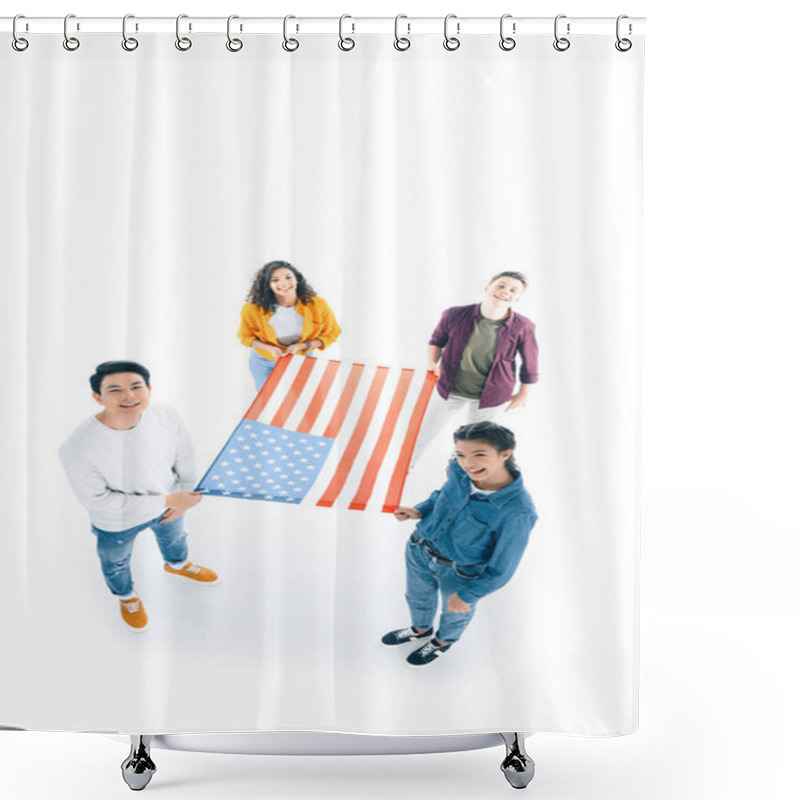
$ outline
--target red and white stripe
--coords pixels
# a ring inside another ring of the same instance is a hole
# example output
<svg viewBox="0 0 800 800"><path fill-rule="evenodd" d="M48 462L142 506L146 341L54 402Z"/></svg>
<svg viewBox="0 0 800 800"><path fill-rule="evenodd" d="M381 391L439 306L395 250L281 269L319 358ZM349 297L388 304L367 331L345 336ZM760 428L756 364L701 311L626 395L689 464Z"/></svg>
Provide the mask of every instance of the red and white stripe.
<svg viewBox="0 0 800 800"><path fill-rule="evenodd" d="M320 474L301 505L335 506L356 510L376 510L391 512L399 505L408 466L422 420L436 381L433 372L292 355L281 357L244 418L277 427L336 439Z"/></svg>

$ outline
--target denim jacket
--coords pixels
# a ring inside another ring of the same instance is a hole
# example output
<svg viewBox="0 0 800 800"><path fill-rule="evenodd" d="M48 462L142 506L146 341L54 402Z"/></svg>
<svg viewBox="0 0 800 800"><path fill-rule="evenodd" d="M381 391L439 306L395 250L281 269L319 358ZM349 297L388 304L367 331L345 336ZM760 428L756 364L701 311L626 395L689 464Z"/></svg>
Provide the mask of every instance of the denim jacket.
<svg viewBox="0 0 800 800"><path fill-rule="evenodd" d="M459 597L465 602L472 603L505 585L515 572L537 519L537 512L520 474L507 486L492 494L478 495L471 493L471 480L454 458L450 463L446 482L441 489L433 492L428 499L414 507L423 515L412 536L412 541L425 540L433 550L454 562L453 566L461 576L471 578L467 588L459 591Z"/></svg>

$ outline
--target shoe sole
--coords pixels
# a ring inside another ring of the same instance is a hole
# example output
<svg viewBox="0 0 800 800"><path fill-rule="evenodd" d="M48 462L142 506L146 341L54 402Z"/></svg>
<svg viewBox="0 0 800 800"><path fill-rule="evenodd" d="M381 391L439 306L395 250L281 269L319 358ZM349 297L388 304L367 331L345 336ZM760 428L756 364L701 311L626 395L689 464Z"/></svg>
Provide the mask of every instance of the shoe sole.
<svg viewBox="0 0 800 800"><path fill-rule="evenodd" d="M220 581L219 577L213 581L202 581L192 578L188 576L177 573L171 573L164 570L164 574L168 576L175 577L182 577L189 581L195 584L209 586L217 585Z"/></svg>
<svg viewBox="0 0 800 800"><path fill-rule="evenodd" d="M430 666L440 660L440 656L428 662L421 664L413 664L407 661L409 660L404 660L404 664L408 667L412 669L416 669Z"/></svg>
<svg viewBox="0 0 800 800"><path fill-rule="evenodd" d="M125 624L126 628L131 631L137 633L142 633L146 632L149 628L149 620L145 626L141 627L135 627L129 624L123 619L123 624Z"/></svg>

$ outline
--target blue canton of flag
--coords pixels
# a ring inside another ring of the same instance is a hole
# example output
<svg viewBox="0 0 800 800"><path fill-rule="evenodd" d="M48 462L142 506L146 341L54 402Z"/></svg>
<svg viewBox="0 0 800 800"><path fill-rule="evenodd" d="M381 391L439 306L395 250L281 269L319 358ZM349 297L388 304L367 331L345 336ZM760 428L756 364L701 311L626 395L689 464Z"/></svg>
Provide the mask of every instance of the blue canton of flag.
<svg viewBox="0 0 800 800"><path fill-rule="evenodd" d="M330 452L334 439L310 434L303 434L251 420L244 419L239 425L198 486L205 494L265 500L297 504L303 500L319 474Z"/></svg>

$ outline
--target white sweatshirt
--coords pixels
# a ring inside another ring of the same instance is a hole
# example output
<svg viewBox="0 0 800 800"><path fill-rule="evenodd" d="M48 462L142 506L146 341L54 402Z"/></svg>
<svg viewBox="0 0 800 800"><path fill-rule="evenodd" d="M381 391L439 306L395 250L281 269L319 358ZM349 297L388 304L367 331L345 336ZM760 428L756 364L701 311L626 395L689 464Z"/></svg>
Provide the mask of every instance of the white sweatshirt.
<svg viewBox="0 0 800 800"><path fill-rule="evenodd" d="M89 511L91 522L97 528L107 531L120 531L142 524L160 516L166 508L165 497L172 492L192 490L196 482L193 451L187 432L174 409L167 405L151 404L143 413L136 427L124 431L112 429L92 417L80 425L60 448L60 457L77 498Z"/></svg>

